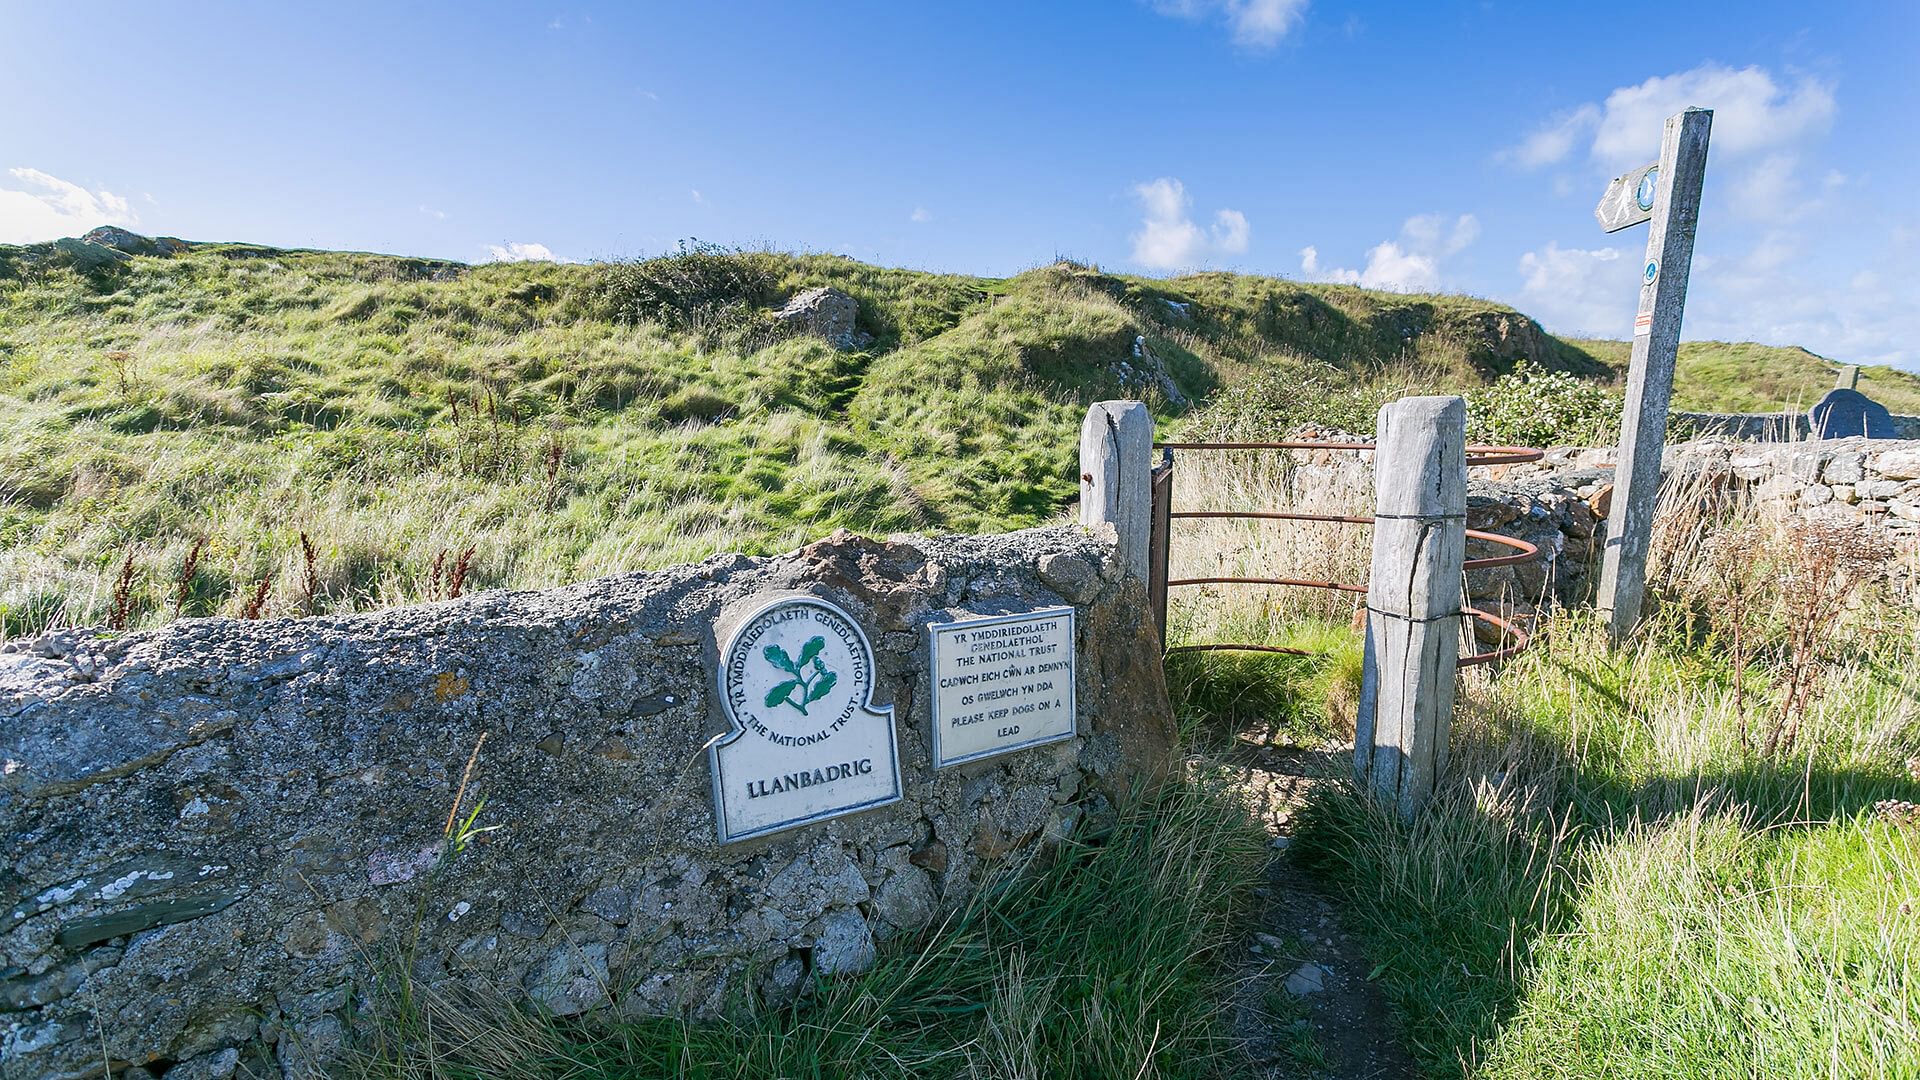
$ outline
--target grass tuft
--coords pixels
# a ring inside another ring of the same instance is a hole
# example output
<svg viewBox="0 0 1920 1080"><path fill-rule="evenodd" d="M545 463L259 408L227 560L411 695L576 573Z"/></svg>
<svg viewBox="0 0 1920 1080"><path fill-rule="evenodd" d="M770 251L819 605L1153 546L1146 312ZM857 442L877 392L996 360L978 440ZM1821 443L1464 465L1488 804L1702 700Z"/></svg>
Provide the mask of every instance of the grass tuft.
<svg viewBox="0 0 1920 1080"><path fill-rule="evenodd" d="M1222 1029L1228 965L1223 956L1265 863L1265 837L1219 778L1200 769L1124 809L1110 832L1068 843L1049 864L997 881L942 926L884 946L876 966L863 974L821 980L809 997L785 1009L740 1008L732 1018L699 1023L670 1018L620 1019L618 1007L576 1020L546 1017L476 995L391 984L384 1021L364 1039L359 1071L368 1077L463 1078L787 1077L1203 1078L1233 1075L1245 1057Z"/></svg>

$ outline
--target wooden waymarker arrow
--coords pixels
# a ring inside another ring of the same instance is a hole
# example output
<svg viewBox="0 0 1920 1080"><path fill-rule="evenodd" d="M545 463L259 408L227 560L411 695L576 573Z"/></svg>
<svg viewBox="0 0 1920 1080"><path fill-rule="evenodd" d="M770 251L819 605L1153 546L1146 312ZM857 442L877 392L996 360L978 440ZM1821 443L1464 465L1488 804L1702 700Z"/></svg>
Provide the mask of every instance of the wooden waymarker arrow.
<svg viewBox="0 0 1920 1080"><path fill-rule="evenodd" d="M1657 197L1659 167L1657 162L1640 167L1612 180L1595 210L1595 215L1604 232L1612 233L1650 220Z"/></svg>

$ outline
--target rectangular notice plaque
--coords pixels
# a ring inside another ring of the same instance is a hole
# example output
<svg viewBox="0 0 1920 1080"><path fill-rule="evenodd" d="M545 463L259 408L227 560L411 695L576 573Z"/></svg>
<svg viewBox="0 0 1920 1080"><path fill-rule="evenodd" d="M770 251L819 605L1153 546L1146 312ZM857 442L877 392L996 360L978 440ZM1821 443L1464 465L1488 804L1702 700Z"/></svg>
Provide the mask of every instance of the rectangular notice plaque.
<svg viewBox="0 0 1920 1080"><path fill-rule="evenodd" d="M1065 607L986 618L929 624L935 690L932 699L933 755L938 768L1073 737L1076 730L1074 608Z"/></svg>

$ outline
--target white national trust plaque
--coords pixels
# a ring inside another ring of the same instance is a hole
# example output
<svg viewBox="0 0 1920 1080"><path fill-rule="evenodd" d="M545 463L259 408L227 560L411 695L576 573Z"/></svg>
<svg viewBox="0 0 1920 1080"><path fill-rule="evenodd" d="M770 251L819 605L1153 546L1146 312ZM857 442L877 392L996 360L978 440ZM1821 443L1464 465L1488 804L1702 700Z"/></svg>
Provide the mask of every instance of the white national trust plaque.
<svg viewBox="0 0 1920 1080"><path fill-rule="evenodd" d="M1073 737L1076 730L1074 608L1066 607L929 625L935 691L932 700L934 763L939 768Z"/></svg>
<svg viewBox="0 0 1920 1080"><path fill-rule="evenodd" d="M717 824L721 842L736 841L898 801L901 793L892 707L876 708L871 701L875 673L873 652L861 628L838 606L816 598L795 596L775 600L755 609L733 629L722 651L718 679L721 702L731 730L709 748Z"/></svg>

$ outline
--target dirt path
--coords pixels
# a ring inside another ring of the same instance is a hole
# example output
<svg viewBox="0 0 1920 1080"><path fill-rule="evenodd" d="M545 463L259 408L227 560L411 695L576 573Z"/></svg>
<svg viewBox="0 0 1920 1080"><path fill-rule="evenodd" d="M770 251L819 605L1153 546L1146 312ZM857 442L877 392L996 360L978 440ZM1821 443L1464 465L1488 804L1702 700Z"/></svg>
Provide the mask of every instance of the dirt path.
<svg viewBox="0 0 1920 1080"><path fill-rule="evenodd" d="M1292 816L1314 786L1344 767L1351 751L1302 751L1249 745L1233 763L1242 770L1240 780L1280 846L1257 895L1264 905L1243 945L1231 1023L1263 1077L1339 1080L1416 1080L1421 1075L1399 1038L1397 1024L1377 987L1367 977L1372 967L1359 942L1341 925L1337 907L1311 876L1290 866L1283 852Z"/></svg>

